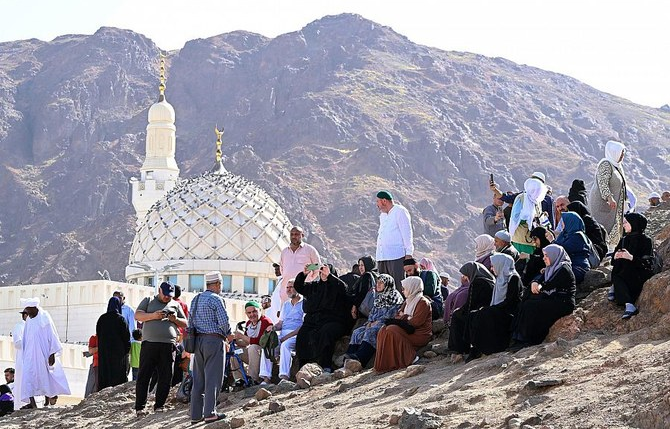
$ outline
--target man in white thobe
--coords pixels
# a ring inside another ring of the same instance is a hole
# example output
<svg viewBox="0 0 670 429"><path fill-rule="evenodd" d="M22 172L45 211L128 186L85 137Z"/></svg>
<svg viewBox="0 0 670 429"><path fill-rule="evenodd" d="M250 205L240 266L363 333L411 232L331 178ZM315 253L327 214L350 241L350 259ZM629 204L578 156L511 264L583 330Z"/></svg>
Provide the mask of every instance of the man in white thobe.
<svg viewBox="0 0 670 429"><path fill-rule="evenodd" d="M29 402L34 409L36 406L34 396L45 395L45 405L55 405L59 394L70 395L70 389L58 356L63 351L55 326L51 317L45 310L39 307L39 298L29 298L26 303L25 311L28 317L24 330L23 341L23 372L21 386L21 401Z"/></svg>
<svg viewBox="0 0 670 429"><path fill-rule="evenodd" d="M12 339L15 350L15 366L14 385L12 388L12 392L14 396L14 411L19 409L26 404L21 401L21 384L23 369L23 339L25 323L27 316L27 314L24 309L20 313L22 317L22 320L16 324L12 330ZM22 298L19 303L25 308L26 300Z"/></svg>

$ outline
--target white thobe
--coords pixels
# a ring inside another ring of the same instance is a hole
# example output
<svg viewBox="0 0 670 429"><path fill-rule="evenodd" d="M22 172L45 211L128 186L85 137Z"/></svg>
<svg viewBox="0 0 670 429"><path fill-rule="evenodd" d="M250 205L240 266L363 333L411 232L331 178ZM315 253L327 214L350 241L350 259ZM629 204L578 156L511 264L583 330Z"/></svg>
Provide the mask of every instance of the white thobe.
<svg viewBox="0 0 670 429"><path fill-rule="evenodd" d="M14 369L15 367L14 387L11 389L14 397L14 410L17 410L27 404L21 401L21 383L23 368L23 340L25 321L21 320L14 327L12 331L12 338L15 350L15 362Z"/></svg>
<svg viewBox="0 0 670 429"><path fill-rule="evenodd" d="M39 307L39 314L34 318L28 318L24 329L23 344L23 374L21 386L21 400L29 403L30 397L41 396L53 397L62 394L69 395L71 392L60 361L59 356L62 349L55 326L49 314L43 309ZM55 362L52 367L48 362L50 354L55 354Z"/></svg>

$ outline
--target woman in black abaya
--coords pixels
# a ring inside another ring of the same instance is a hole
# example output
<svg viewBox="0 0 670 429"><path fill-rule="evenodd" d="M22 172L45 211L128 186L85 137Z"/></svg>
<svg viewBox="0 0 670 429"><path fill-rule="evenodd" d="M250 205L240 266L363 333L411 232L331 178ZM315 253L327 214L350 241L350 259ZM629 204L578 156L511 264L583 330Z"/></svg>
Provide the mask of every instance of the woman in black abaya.
<svg viewBox="0 0 670 429"><path fill-rule="evenodd" d="M119 385L127 381L129 367L130 335L128 325L121 313L122 304L119 298L113 297L109 300L107 312L99 317L96 327L96 331L98 338L98 354L99 358L98 369L98 382L99 390L108 387Z"/></svg>

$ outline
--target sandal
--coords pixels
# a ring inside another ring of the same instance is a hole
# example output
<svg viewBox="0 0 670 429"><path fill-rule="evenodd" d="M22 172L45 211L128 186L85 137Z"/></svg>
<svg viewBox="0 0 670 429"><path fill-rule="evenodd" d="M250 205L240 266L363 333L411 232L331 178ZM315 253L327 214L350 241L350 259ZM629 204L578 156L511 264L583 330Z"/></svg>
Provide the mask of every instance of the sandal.
<svg viewBox="0 0 670 429"><path fill-rule="evenodd" d="M206 423L210 423L218 421L223 419L226 417L224 413L219 414L215 413L214 415L207 417L204 418L204 422Z"/></svg>

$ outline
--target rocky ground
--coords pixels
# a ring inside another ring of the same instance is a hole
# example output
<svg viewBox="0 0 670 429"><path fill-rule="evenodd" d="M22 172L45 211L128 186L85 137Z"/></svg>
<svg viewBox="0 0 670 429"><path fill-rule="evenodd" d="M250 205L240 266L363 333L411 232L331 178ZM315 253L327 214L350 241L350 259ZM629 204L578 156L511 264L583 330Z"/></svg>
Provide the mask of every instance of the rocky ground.
<svg viewBox="0 0 670 429"><path fill-rule="evenodd" d="M524 349L514 354L506 352L483 357L465 365L460 357L446 353L446 331L442 333L425 349L419 362L405 370L379 374L369 369L352 374L345 368L330 376L319 375L319 369L298 379L298 385L286 382L265 390L257 387L221 396L220 410L226 413L228 419L206 426L210 428L271 428L289 424L292 429L311 428L439 428L669 428L670 422L670 270L657 275L647 282L639 301L640 314L627 321L619 320L622 310L605 300L607 285L603 283L580 302L576 311L555 324L544 344ZM138 418L133 414L134 382L99 392L77 405L58 408L19 411L2 421L4 428L42 427L47 428L66 428L85 427L108 428L122 427L150 429L191 426L187 406L176 402L172 391L168 412ZM665 237L659 248L661 253L668 253L670 225L656 229L656 238ZM670 214L660 210L653 218Z"/></svg>

